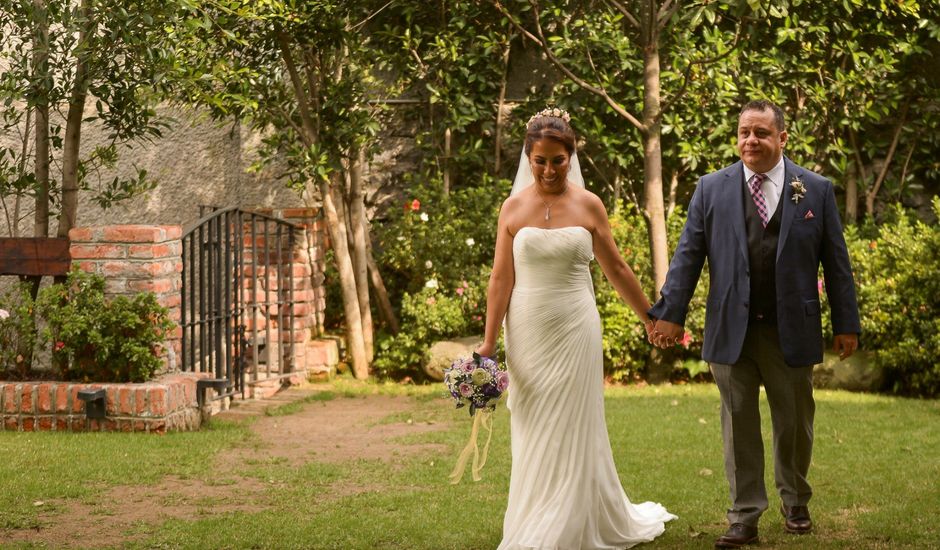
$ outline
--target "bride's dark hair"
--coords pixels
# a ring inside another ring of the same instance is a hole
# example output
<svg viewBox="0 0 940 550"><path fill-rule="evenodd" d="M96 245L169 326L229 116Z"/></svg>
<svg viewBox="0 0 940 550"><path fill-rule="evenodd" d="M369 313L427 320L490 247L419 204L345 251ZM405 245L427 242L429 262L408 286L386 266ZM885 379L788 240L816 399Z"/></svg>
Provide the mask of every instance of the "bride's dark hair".
<svg viewBox="0 0 940 550"><path fill-rule="evenodd" d="M526 156L530 155L533 145L537 142L543 139L551 139L560 143L564 146L569 156L574 154L576 149L576 135L570 124L563 119L558 117L542 115L535 118L528 124L525 140L524 148Z"/></svg>

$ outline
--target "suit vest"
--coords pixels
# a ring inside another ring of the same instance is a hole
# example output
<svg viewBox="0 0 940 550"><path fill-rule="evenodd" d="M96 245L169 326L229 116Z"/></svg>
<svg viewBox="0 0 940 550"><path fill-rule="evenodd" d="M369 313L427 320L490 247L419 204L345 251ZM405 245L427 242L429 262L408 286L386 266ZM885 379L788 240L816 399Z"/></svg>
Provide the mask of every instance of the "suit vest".
<svg viewBox="0 0 940 550"><path fill-rule="evenodd" d="M762 227L762 222L747 185L743 184L741 189L744 196L750 279L749 322L755 321L776 323L776 292L775 269L778 241L782 216L783 196L778 201L777 206L766 227Z"/></svg>

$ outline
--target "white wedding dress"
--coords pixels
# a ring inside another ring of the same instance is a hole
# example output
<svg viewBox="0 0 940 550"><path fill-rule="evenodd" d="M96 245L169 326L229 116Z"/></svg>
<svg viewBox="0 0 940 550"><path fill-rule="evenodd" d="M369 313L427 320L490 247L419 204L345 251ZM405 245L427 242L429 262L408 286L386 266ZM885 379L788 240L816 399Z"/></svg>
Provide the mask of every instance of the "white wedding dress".
<svg viewBox="0 0 940 550"><path fill-rule="evenodd" d="M515 282L505 322L505 342L510 385L507 406L511 413L512 468L508 503L499 550L542 549L564 550L620 549L651 540L664 532L664 522L676 518L658 503L631 504L623 489L614 466L604 413L602 337L600 320L594 297L589 265L593 258L592 234L581 226L550 229L523 227L513 239Z"/></svg>

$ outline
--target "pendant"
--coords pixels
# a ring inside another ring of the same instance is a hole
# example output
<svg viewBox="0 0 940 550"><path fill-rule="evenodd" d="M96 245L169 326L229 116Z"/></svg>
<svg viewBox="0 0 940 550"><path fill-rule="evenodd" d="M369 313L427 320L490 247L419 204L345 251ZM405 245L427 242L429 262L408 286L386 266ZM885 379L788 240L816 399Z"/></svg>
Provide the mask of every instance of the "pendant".
<svg viewBox="0 0 940 550"><path fill-rule="evenodd" d="M545 218L546 221L550 219L550 207L548 208L546 208L545 216L544 220Z"/></svg>

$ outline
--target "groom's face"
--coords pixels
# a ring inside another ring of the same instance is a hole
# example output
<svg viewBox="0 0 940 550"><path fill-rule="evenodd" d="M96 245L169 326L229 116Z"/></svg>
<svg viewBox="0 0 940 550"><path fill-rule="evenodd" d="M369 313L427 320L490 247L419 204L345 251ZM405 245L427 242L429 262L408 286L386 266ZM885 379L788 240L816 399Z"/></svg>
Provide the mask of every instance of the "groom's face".
<svg viewBox="0 0 940 550"><path fill-rule="evenodd" d="M787 137L786 131L780 130L776 127L774 113L770 108L762 111L754 110L747 110L739 117L737 146L740 157L747 167L756 172L763 173L770 171L780 160Z"/></svg>

